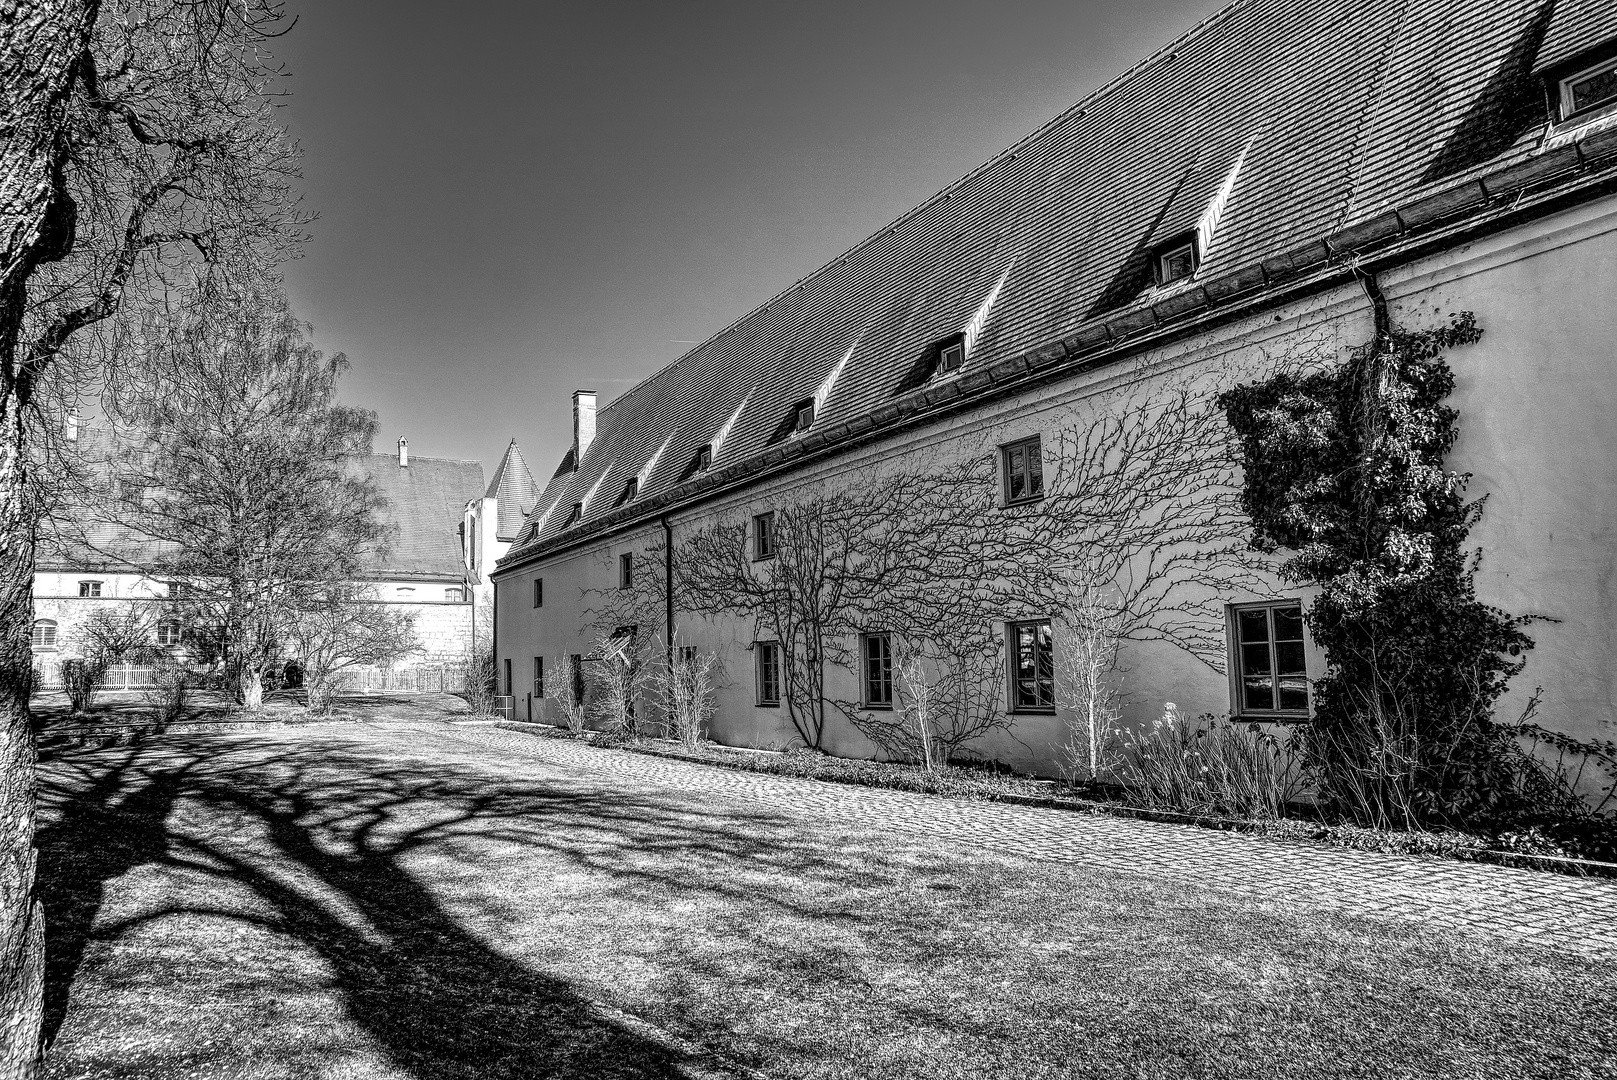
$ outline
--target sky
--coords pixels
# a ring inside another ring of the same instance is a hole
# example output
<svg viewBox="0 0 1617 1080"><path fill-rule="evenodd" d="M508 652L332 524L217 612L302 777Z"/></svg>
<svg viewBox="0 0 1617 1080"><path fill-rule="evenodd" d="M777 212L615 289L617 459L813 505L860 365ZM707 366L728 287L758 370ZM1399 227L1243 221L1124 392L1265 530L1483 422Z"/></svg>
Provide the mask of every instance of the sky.
<svg viewBox="0 0 1617 1080"><path fill-rule="evenodd" d="M877 230L1225 5L1224 0L865 0L849 3L624 2L556 3L508 0L288 0L298 24L276 44L291 95L283 116L303 148L304 199L317 218L309 245L286 272L293 303L324 351L345 353L351 364L341 397L380 413L379 451L407 436L413 455L480 459L488 476L513 437L542 481L571 443L571 391L591 387L606 402Z"/></svg>

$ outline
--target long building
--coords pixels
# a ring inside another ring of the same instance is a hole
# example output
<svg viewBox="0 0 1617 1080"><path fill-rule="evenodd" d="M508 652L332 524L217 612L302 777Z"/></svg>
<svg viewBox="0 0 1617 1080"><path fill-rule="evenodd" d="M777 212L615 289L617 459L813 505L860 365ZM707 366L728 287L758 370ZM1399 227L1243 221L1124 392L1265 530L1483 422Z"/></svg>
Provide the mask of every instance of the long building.
<svg viewBox="0 0 1617 1080"><path fill-rule="evenodd" d="M961 751L1047 773L1059 768L1065 734L1049 680L1063 618L1040 583L1056 571L1099 591L1124 624L1119 671L1132 723L1164 708L1304 723L1324 660L1297 616L1312 599L1253 558L1232 505L1237 480L1213 453L1216 393L1285 365L1336 359L1374 339L1378 305L1395 324L1416 329L1469 310L1485 331L1480 343L1453 351L1460 436L1448 460L1488 502L1469 542L1481 549L1478 595L1508 612L1545 616L1504 712L1542 686L1541 722L1581 738L1617 736L1616 381L1611 370L1617 281L1617 3L1607 0L1239 0L603 407L589 390L573 394L574 439L496 571L496 651L516 714L538 717L574 688L546 678L565 656L589 660L606 640L675 641L720 655L725 673L712 733L721 743L777 747L806 742L852 757L890 752L906 653L953 673L948 707L979 725ZM973 507L981 539L914 568L888 565L893 535L943 507ZM849 588L849 560L893 584L781 617L782 589ZM808 541L843 577L813 577Z"/></svg>

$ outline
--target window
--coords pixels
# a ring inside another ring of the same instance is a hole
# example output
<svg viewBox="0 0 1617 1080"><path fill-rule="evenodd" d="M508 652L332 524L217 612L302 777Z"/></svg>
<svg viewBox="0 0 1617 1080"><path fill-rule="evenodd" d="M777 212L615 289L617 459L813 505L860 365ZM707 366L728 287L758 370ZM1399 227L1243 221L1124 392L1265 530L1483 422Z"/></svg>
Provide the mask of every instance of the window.
<svg viewBox="0 0 1617 1080"><path fill-rule="evenodd" d="M1594 67L1588 68L1560 81L1559 87L1561 119L1566 119L1577 113L1611 103L1617 102L1617 58L1611 58Z"/></svg>
<svg viewBox="0 0 1617 1080"><path fill-rule="evenodd" d="M757 705L767 707L778 707L781 702L781 647L779 643L771 642L761 642L756 644L757 662Z"/></svg>
<svg viewBox="0 0 1617 1080"><path fill-rule="evenodd" d="M513 686L512 663L511 659L507 658L502 660L503 692L504 696L512 696L513 692Z"/></svg>
<svg viewBox="0 0 1617 1080"><path fill-rule="evenodd" d="M534 656L533 661L533 697L537 699L543 699L545 695L544 686L544 662L542 656Z"/></svg>
<svg viewBox="0 0 1617 1080"><path fill-rule="evenodd" d="M1232 619L1236 706L1234 711L1240 715L1276 715L1307 716L1309 712L1309 686L1306 669L1302 608L1298 600L1239 606L1232 609Z"/></svg>
<svg viewBox="0 0 1617 1080"><path fill-rule="evenodd" d="M1012 710L1017 711L1054 711L1054 684L1053 643L1050 620L1009 623L1009 631L1012 672Z"/></svg>
<svg viewBox="0 0 1617 1080"><path fill-rule="evenodd" d="M168 598L173 599L181 598L186 594L187 590L184 584L180 582L168 582L166 585L166 594Z"/></svg>
<svg viewBox="0 0 1617 1080"><path fill-rule="evenodd" d="M1198 251L1194 234L1179 237L1157 249L1154 262L1155 275L1158 284L1163 285L1190 277L1198 267Z"/></svg>
<svg viewBox="0 0 1617 1080"><path fill-rule="evenodd" d="M533 582L533 608L539 608L543 607L544 591L543 587L544 583L542 578L536 578Z"/></svg>
<svg viewBox="0 0 1617 1080"><path fill-rule="evenodd" d="M574 705L583 705L585 698L585 681L582 655L573 653L570 657L571 664L572 682L571 691Z"/></svg>
<svg viewBox="0 0 1617 1080"><path fill-rule="evenodd" d="M583 502L575 502L571 506L568 516L564 522L563 528L570 527L579 521L581 517L583 509Z"/></svg>
<svg viewBox="0 0 1617 1080"><path fill-rule="evenodd" d="M963 334L958 334L937 344L938 357L935 371L939 374L952 374L962 367L965 357L965 338Z"/></svg>
<svg viewBox="0 0 1617 1080"><path fill-rule="evenodd" d="M458 603L464 599L462 588L446 588L444 598L446 602Z"/></svg>
<svg viewBox="0 0 1617 1080"><path fill-rule="evenodd" d="M892 655L890 635L885 633L864 634L862 641L863 681L863 693L864 705L868 708L889 709L893 707Z"/></svg>
<svg viewBox="0 0 1617 1080"><path fill-rule="evenodd" d="M698 449L682 474L681 481L687 480L698 474L710 470L712 463L712 450L711 445L703 445Z"/></svg>
<svg viewBox="0 0 1617 1080"><path fill-rule="evenodd" d="M78 583L79 588L78 595L81 597L100 597L102 594L102 582L93 580L85 580Z"/></svg>
<svg viewBox="0 0 1617 1080"><path fill-rule="evenodd" d="M807 399L792 406L772 434L769 443L772 445L805 432L812 426L815 418L815 403L813 399Z"/></svg>
<svg viewBox="0 0 1617 1080"><path fill-rule="evenodd" d="M182 627L179 619L172 617L166 617L159 620L155 628L156 644L162 647L172 647L177 646L181 643L182 635Z"/></svg>
<svg viewBox="0 0 1617 1080"><path fill-rule="evenodd" d="M774 511L754 515L754 548L753 555L755 562L774 558L776 551L774 528Z"/></svg>
<svg viewBox="0 0 1617 1080"><path fill-rule="evenodd" d="M795 431L800 432L807 431L813 423L815 414L815 407L813 401L807 401L796 406L795 415Z"/></svg>
<svg viewBox="0 0 1617 1080"><path fill-rule="evenodd" d="M401 599L409 600L413 599L414 587L401 586L396 589L397 596Z"/></svg>
<svg viewBox="0 0 1617 1080"><path fill-rule="evenodd" d="M36 649L55 649L57 645L58 624L54 620L42 619L34 622L32 626L31 637L31 646Z"/></svg>
<svg viewBox="0 0 1617 1080"><path fill-rule="evenodd" d="M633 553L622 553L619 558L619 588L625 590L631 588L633 584Z"/></svg>
<svg viewBox="0 0 1617 1080"><path fill-rule="evenodd" d="M638 477L630 477L626 483L623 490L614 506L620 507L634 500L638 494Z"/></svg>
<svg viewBox="0 0 1617 1080"><path fill-rule="evenodd" d="M1043 494L1041 444L1039 436L1002 446L1005 503L1009 504L1023 502L1041 498Z"/></svg>

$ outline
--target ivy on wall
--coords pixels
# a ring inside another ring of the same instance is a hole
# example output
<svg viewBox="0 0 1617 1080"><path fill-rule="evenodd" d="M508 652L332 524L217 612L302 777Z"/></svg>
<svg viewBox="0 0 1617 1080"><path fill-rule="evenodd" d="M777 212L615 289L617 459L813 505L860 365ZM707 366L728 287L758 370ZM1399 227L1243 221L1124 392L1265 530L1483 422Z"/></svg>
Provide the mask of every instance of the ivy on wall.
<svg viewBox="0 0 1617 1080"><path fill-rule="evenodd" d="M1477 558L1463 547L1483 505L1464 496L1469 476L1444 469L1444 459L1457 437L1457 412L1444 402L1455 386L1444 352L1477 342L1483 333L1467 311L1432 329L1408 332L1383 322L1375 343L1327 370L1284 373L1225 392L1218 401L1235 431L1245 477L1241 503L1254 524L1254 547L1290 553L1280 569L1287 580L1322 590L1307 616L1310 630L1327 655L1328 672L1315 688L1316 721L1301 736L1328 806L1368 825L1407 827L1499 821L1553 796L1506 728L1494 722L1494 706L1532 644L1518 619L1477 600L1473 586Z"/></svg>

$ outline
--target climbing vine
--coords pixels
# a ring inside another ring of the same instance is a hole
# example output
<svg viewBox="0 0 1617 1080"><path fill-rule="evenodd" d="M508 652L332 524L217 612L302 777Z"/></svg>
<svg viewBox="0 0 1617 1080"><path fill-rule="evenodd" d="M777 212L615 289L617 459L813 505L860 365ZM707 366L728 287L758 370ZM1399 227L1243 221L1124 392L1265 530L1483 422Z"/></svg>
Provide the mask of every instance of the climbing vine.
<svg viewBox="0 0 1617 1080"><path fill-rule="evenodd" d="M1468 311L1431 330L1408 331L1383 323L1374 343L1327 370L1284 373L1225 392L1219 402L1236 433L1245 477L1241 503L1254 524L1253 546L1290 552L1280 570L1289 581L1321 588L1306 619L1328 658L1328 673L1316 686L1316 722L1302 733L1303 746L1329 807L1364 824L1407 827L1500 821L1544 801L1550 788L1493 714L1495 704L1532 644L1519 619L1477 600L1473 587L1476 559L1463 545L1482 512L1482 501L1465 499L1468 475L1446 470L1443 462L1457 435L1457 411L1444 403L1455 383L1444 352L1477 342L1482 332Z"/></svg>

